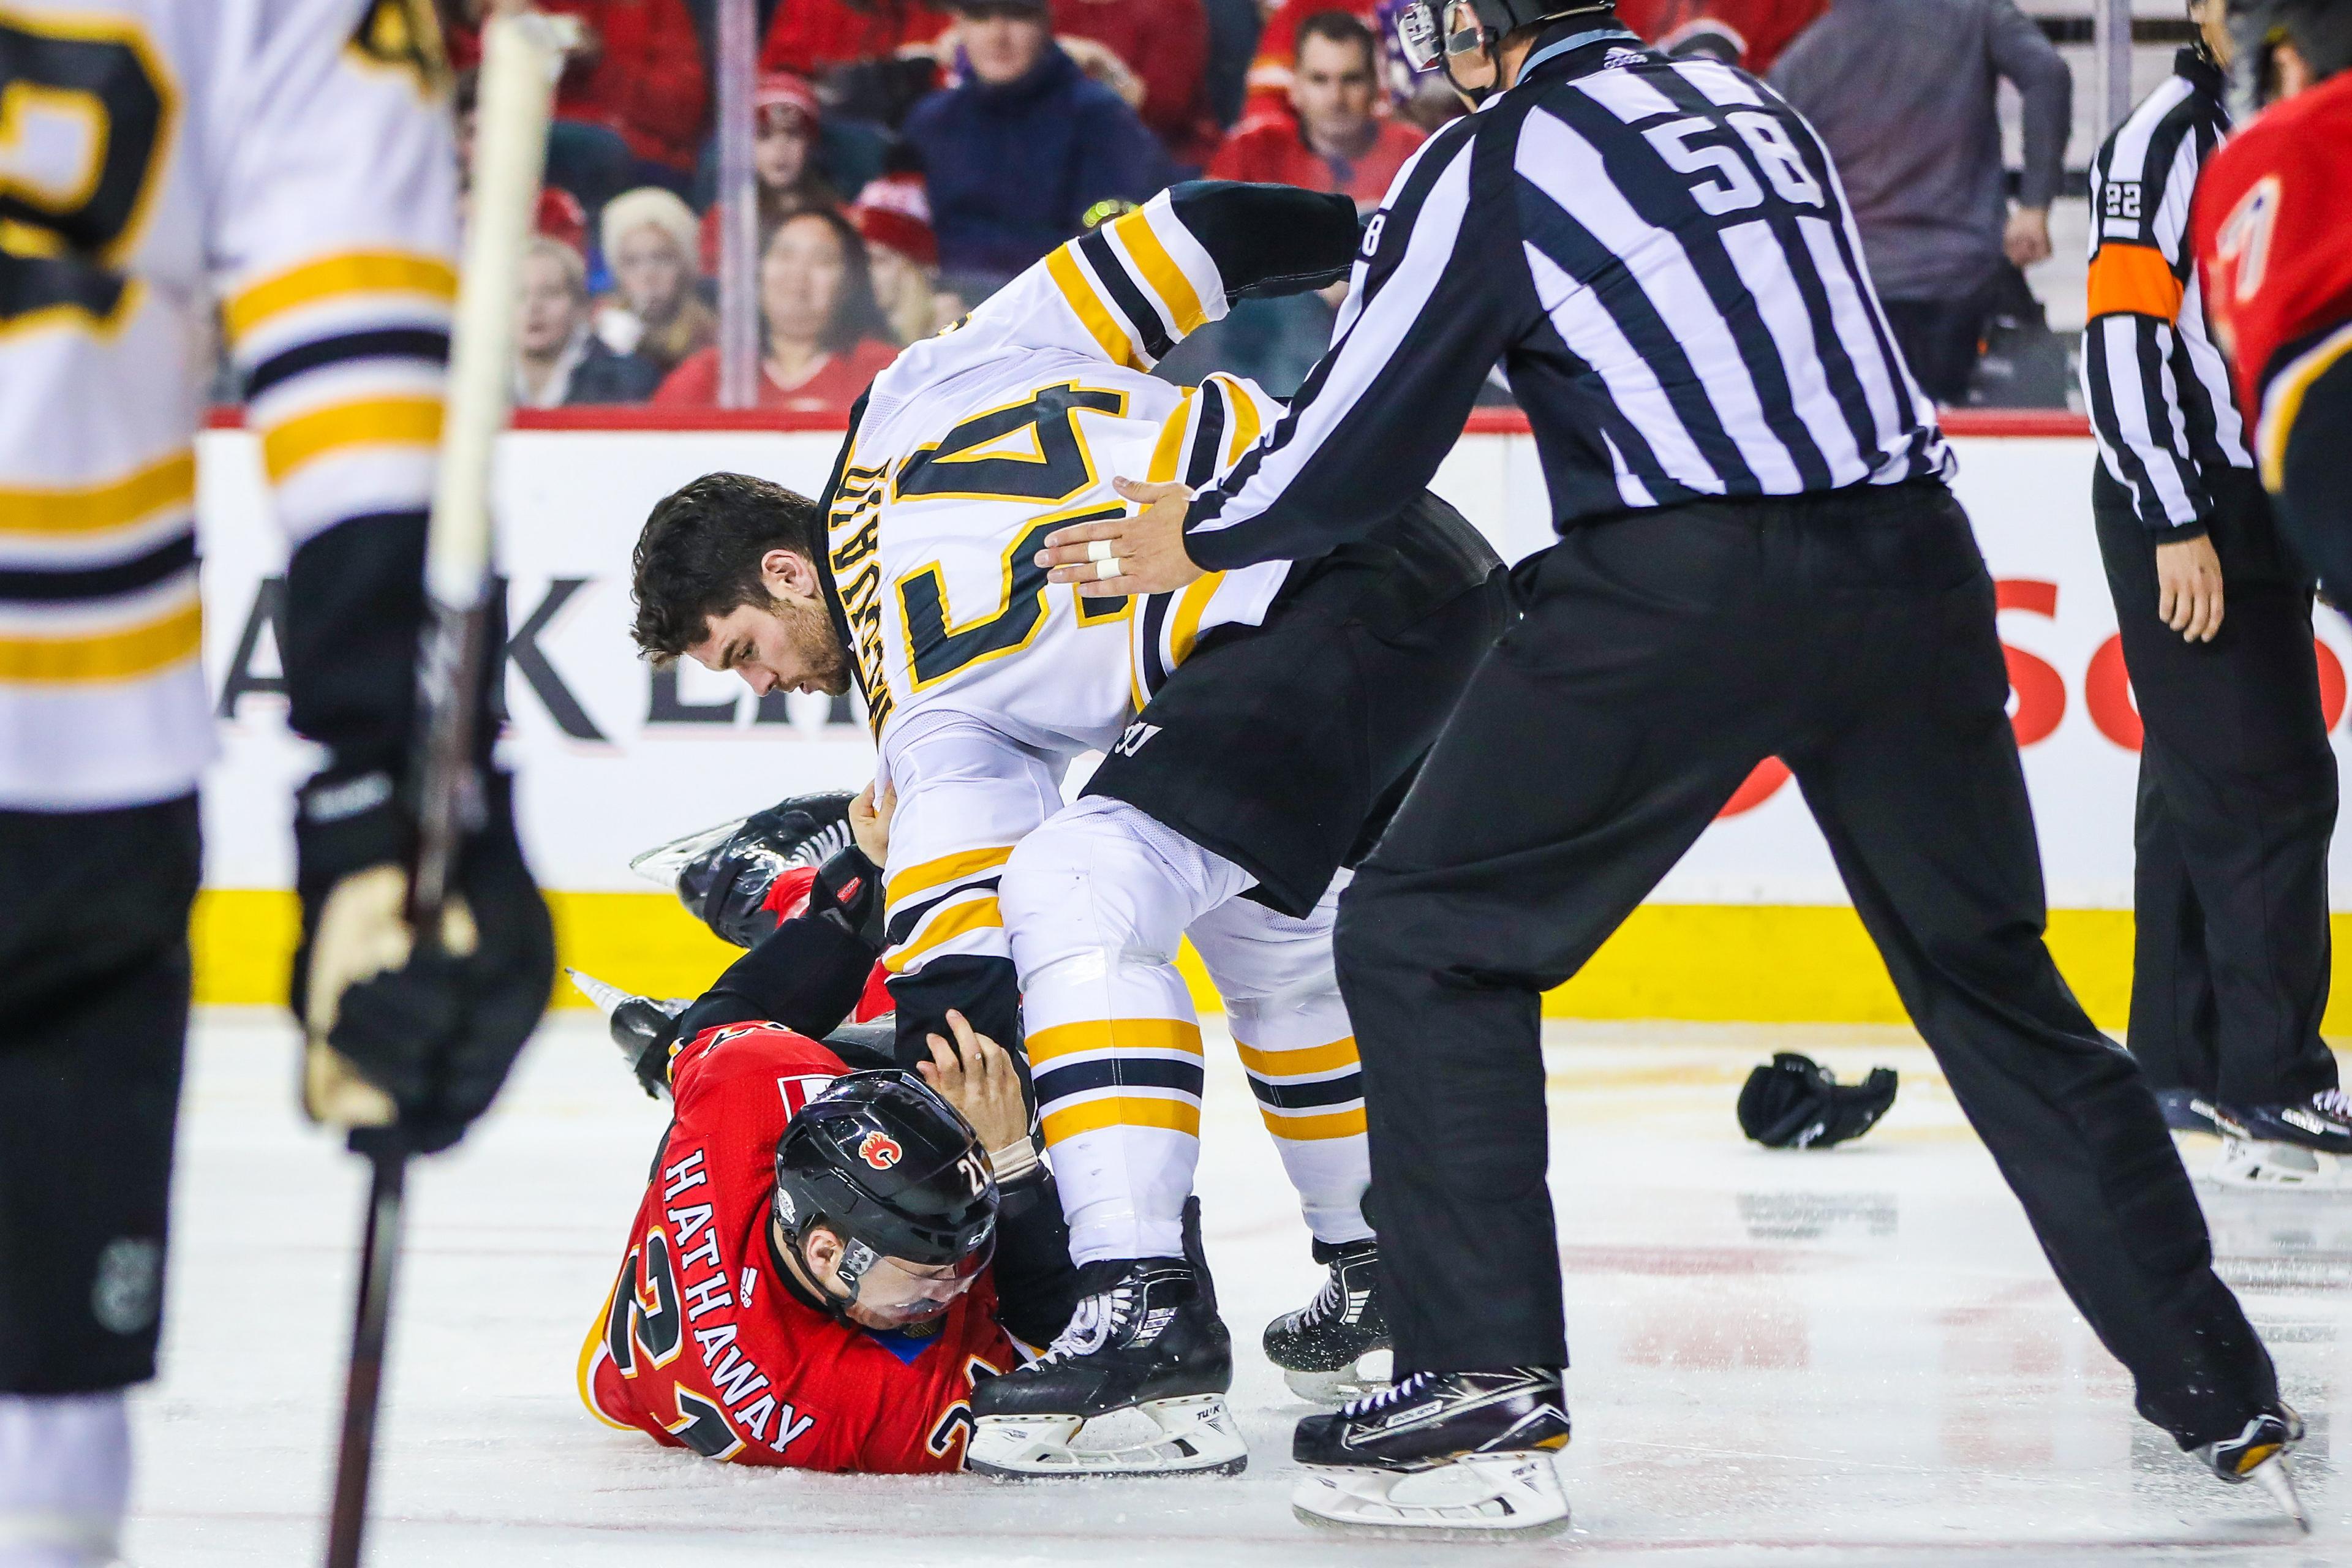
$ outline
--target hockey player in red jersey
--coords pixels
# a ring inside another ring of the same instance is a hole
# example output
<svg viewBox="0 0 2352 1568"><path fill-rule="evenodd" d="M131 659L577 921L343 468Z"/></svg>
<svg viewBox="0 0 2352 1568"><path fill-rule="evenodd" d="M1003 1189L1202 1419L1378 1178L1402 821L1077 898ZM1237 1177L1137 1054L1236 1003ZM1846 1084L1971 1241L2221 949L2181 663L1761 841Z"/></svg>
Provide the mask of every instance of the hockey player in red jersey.
<svg viewBox="0 0 2352 1568"><path fill-rule="evenodd" d="M2254 437L2256 465L2287 535L2342 606L2352 585L2352 489L2344 483L2344 455L2352 443L2352 0L2234 0L2231 8L2243 115L2252 105L2273 100L2216 153L2198 184L2190 228L2216 333L2231 363L2238 400Z"/></svg>
<svg viewBox="0 0 2352 1568"><path fill-rule="evenodd" d="M953 1043L934 1035L919 1078L893 1070L851 1072L841 1053L815 1037L840 1022L872 962L864 909L877 899L870 861L851 847L817 869L807 907L740 960L663 1035L637 1043L617 1030L648 1088L666 1084L676 1110L633 1226L622 1270L582 1351L579 1373L583 1401L605 1423L723 1461L889 1474L960 1468L973 1383L1024 1360L1015 1338L1044 1344L1073 1311L1075 1278L1058 1201L1034 1148L1021 1077L1010 1056L952 1013Z"/></svg>

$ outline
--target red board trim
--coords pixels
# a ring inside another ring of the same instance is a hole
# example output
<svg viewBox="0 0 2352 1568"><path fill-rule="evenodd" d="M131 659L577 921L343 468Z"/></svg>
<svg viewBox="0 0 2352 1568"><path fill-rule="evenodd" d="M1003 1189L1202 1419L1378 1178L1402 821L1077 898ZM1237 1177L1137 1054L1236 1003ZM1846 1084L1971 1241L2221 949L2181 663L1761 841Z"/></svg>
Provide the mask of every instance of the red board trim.
<svg viewBox="0 0 2352 1568"><path fill-rule="evenodd" d="M522 430L622 433L744 431L840 433L845 426L839 416L767 410L683 409L638 405L516 411L513 426ZM2086 437L2091 433L2086 416L2066 411L1948 410L1940 417L1946 434L1969 437ZM1527 435L1530 429L1525 415L1515 408L1475 409L1465 422L1465 435ZM241 410L232 405L212 408L206 422L211 428L237 428L242 423Z"/></svg>

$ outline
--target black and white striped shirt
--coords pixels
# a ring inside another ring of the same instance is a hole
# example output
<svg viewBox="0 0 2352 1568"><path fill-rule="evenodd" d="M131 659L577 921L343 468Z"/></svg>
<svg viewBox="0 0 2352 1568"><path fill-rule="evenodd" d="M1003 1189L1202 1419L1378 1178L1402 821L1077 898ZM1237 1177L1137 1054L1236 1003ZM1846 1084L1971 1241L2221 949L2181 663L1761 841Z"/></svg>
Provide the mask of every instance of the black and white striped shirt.
<svg viewBox="0 0 2352 1568"><path fill-rule="evenodd" d="M2086 400L2105 473L2126 489L2142 524L2162 538L2189 537L2202 531L2212 502L2207 477L2221 468L2251 468L2241 417L2231 398L2226 362L2212 340L2186 231L2197 174L2228 130L2221 71L2194 49L2183 47L2176 58L2175 73L2146 98L2102 146L2090 170L2090 200L2094 221L2082 372Z"/></svg>
<svg viewBox="0 0 2352 1568"><path fill-rule="evenodd" d="M1331 345L1281 421L1219 484L1195 499L1187 522L1189 553L1209 569L1318 553L1380 521L1425 485L1458 436L1481 383L1499 358L1533 429L1557 524L1713 497L1785 496L1948 474L1951 462L1930 405L1907 374L1868 281L1859 239L1829 156L1804 119L1754 78L1713 61L1672 62L1615 29L1579 34L1538 50L1516 86L1433 137L1400 174L1367 231Z"/></svg>

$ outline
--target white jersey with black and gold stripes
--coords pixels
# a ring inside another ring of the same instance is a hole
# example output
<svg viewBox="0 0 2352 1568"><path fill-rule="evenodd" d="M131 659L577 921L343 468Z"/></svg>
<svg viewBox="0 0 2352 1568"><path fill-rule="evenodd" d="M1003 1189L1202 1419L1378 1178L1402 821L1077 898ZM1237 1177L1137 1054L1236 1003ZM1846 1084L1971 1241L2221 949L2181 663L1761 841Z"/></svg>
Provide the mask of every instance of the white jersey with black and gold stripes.
<svg viewBox="0 0 2352 1568"><path fill-rule="evenodd" d="M446 77L428 0L0 0L0 807L64 811L162 801L191 790L214 747L199 653L194 447L221 332L247 386L247 409L290 546L339 525L418 515L429 498L455 282L457 172Z"/></svg>

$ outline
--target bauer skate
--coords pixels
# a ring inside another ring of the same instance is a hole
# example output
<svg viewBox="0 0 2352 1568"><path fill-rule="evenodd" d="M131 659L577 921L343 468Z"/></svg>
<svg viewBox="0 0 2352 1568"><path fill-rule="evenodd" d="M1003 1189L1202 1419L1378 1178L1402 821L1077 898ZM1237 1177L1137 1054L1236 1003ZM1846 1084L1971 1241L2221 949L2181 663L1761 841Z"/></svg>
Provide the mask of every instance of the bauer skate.
<svg viewBox="0 0 2352 1568"><path fill-rule="evenodd" d="M2287 1458L2305 1435L2304 1422L2292 1408L2283 1404L2252 1419L2236 1436L2200 1446L2194 1452L2223 1481L2235 1486L2250 1480L2259 1483L2305 1534L2311 1527L2294 1484Z"/></svg>
<svg viewBox="0 0 2352 1568"><path fill-rule="evenodd" d="M575 987L593 1004L605 1019L610 1037L649 1098L670 1099L667 1073L670 1042L677 1017L690 1005L690 999L657 1000L630 993L574 969L564 971Z"/></svg>
<svg viewBox="0 0 2352 1568"><path fill-rule="evenodd" d="M1090 1262L1080 1272L1080 1300L1070 1325L1035 1363L979 1384L971 1403L975 1425L967 1447L967 1468L994 1478L1240 1472L1248 1454L1225 1404L1233 1366L1230 1335L1217 1314L1213 1286L1199 1248L1196 1205L1188 1204L1185 1218L1186 1258ZM1080 1444L1081 1430L1090 1420L1139 1410L1158 1430L1129 1441Z"/></svg>
<svg viewBox="0 0 2352 1568"><path fill-rule="evenodd" d="M2352 1189L2352 1096L2331 1088L2303 1102L2263 1106L2222 1105L2215 1109L2224 1144L2212 1167L2213 1179L2226 1187L2293 1188L2315 1191Z"/></svg>
<svg viewBox="0 0 2352 1568"><path fill-rule="evenodd" d="M1314 1243L1314 1256L1328 1271L1321 1290L1308 1305L1268 1324L1262 1339L1265 1355L1280 1370L1293 1393L1312 1403L1336 1406L1387 1386L1390 1340L1378 1286L1378 1242L1369 1239L1338 1244Z"/></svg>
<svg viewBox="0 0 2352 1568"><path fill-rule="evenodd" d="M1294 1512L1309 1524L1406 1531L1429 1538L1492 1538L1496 1531L1549 1533L1567 1527L1569 1509L1552 1458L1570 1442L1571 1425L1558 1369L1522 1367L1490 1373L1415 1373L1334 1414L1307 1417L1296 1428L1293 1457L1308 1470L1293 1493Z"/></svg>

